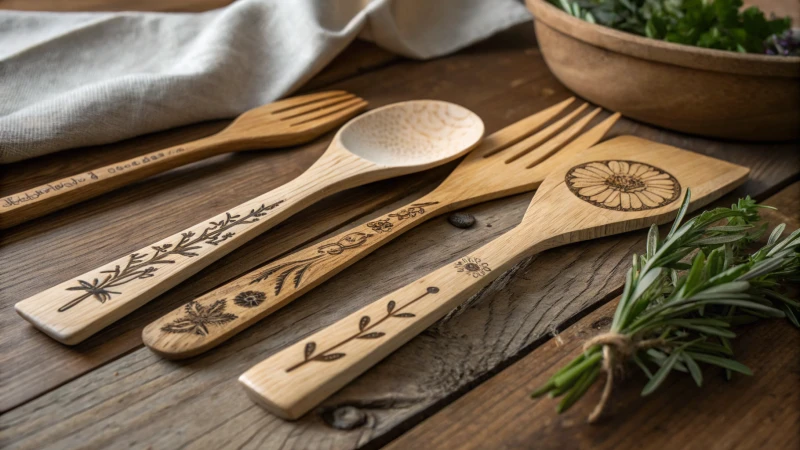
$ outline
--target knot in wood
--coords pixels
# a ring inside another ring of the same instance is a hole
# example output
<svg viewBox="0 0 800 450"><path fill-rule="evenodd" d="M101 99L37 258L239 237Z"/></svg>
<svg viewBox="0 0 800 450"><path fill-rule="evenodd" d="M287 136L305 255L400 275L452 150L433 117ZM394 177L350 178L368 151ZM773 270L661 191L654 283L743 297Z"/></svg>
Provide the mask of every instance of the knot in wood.
<svg viewBox="0 0 800 450"><path fill-rule="evenodd" d="M365 412L353 406L341 406L326 410L322 414L322 418L327 424L333 428L341 430L351 430L362 426L366 423L367 417Z"/></svg>

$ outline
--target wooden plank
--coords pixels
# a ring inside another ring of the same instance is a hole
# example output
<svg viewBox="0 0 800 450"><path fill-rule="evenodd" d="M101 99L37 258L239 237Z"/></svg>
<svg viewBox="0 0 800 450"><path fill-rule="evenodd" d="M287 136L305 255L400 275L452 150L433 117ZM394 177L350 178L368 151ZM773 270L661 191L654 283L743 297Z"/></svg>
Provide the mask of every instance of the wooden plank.
<svg viewBox="0 0 800 450"><path fill-rule="evenodd" d="M139 331L152 319L133 320L134 327L113 331L91 344L71 349L59 346L18 321L19 317L12 311L13 303L60 281L49 277L68 268L72 274L79 274L70 261L43 264L46 257L42 249L61 243L57 251L69 252L71 248L84 247L81 267L92 268L90 261L101 264L123 253L103 253L87 259L85 253L112 242L115 230L132 227L175 211L169 206L181 201L187 192L210 192L218 186L226 187L216 195L195 198L185 206L196 211L180 223L188 225L266 191L295 177L315 160L330 140L332 133L317 143L291 151L281 150L273 156L267 151L221 156L172 171L0 234L0 244L24 248L34 240L42 246L29 248L41 258L30 262L36 270L27 272L28 277L41 278L32 290L25 290L26 276L19 276L26 263L16 250L5 248L0 252L1 274L11 274L0 285L0 310L7 311L0 320L5 327L0 334L0 356L11 368L0 373L0 385L9 387L0 392L0 413L142 344ZM0 184L0 198L60 178L66 173L77 173L210 135L224 128L231 121L214 121L143 136L113 144L70 150L4 166ZM342 194L321 204L275 231L271 239L278 239L281 245L257 251L260 257L253 258L252 251L239 250L249 256L244 266L231 266L224 278L210 278L211 283L187 291L188 299L246 270L266 261L350 220L409 193L395 187L397 181L390 181L376 186ZM299 91L308 92L392 63L400 58L368 42L356 41ZM31 9L112 10L116 3L105 0L86 2L25 2L21 4L0 3L0 8ZM127 236L131 249L134 241L144 245L164 235L157 221L133 238ZM197 11L223 5L224 0L198 0L182 5ZM131 4L126 0L117 4L134 6L139 10L155 10L158 5L167 8L177 2ZM290 226L297 223L313 223L296 236L289 232ZM414 190L430 181L426 176L409 179ZM22 356L32 348L36 357L23 363L8 355ZM22 336L33 336L22 345L10 344ZM39 373L34 384L30 384L29 373ZM309 219L319 213L324 219L318 223ZM105 223L123 222L116 227L102 228ZM157 206L144 216L136 211ZM273 180L264 184L264 173L268 173ZM258 163L248 168L255 157ZM271 166L281 166L277 172ZM106 241L96 237L106 235Z"/></svg>
<svg viewBox="0 0 800 450"><path fill-rule="evenodd" d="M259 360L471 250L519 222L532 194L526 194L470 208L479 223L470 230L455 229L442 217L409 232L273 316L206 355L182 362L163 361L145 349L136 350L9 412L0 419L0 441L19 448L148 445L158 448L186 447L305 448L318 444L338 448L383 444L534 347L552 329L618 292L632 252L644 249L644 233L635 233L570 246L542 254L516 267L477 297L480 301L436 325L328 400L323 408L292 424L279 420L253 405L236 383L236 377ZM336 84L369 100L373 106L415 98L432 98L457 102L479 113L490 132L568 96L568 92L551 76L536 49L529 26L519 27L454 56L424 63L403 62ZM752 179L739 191L759 195L776 190L798 175L799 159L791 144L773 145L724 143L667 132L624 120L614 134L633 134L752 167ZM139 311L142 322L177 306L195 292L236 272L214 267L188 281L178 295L171 292ZM149 220L139 220L123 202L116 205L135 220L135 230L184 226L182 215L196 213L191 207L160 218L171 207L162 196L152 201ZM349 433L333 429L325 422L338 407L353 405L366 416L366 423ZM87 216L70 236L85 229L92 234L80 240L87 252L115 242L103 236L103 225ZM48 237L40 228L17 259L35 267L36 253L46 251ZM20 271L14 291L29 292L48 285L35 274ZM85 263L71 260L56 267L37 267L66 276L86 268L72 266ZM36 346L12 359L5 355L4 368L36 356ZM241 252L236 259L254 265L264 261ZM224 186L228 176L216 169L214 180ZM246 164L255 164L260 158L238 155L229 159L248 158ZM16 344L32 337L18 334L11 342ZM63 358L41 368L51 368L70 360ZM115 342L113 330L101 338ZM139 208L149 202L133 198ZM259 245L273 241L268 233ZM369 214L374 218L391 207ZM242 181L240 189L253 189ZM16 326L12 316L6 326Z"/></svg>
<svg viewBox="0 0 800 450"><path fill-rule="evenodd" d="M0 253L4 268L0 270L0 275L14 285L3 287L3 307L7 312L0 320L0 326L4 327L0 344L0 353L5 361L0 394L0 411L5 411L115 357L141 345L141 331L145 325L170 309L147 311L149 307L134 313L78 346L68 347L53 341L20 319L13 310L13 302L35 293L53 283L67 269L79 275L78 267L92 268L88 261L100 262L95 249L84 240L72 241L76 228L70 223L45 236L33 234L29 239L22 239L4 246ZM299 214L274 230L252 241L209 268L200 273L154 302L174 302L176 307L223 282L276 257L322 234L404 195L396 187L398 182L405 182L412 188L425 185L442 174L442 170L410 179L400 179L348 191L334 196ZM117 213L111 207L96 213L101 216L113 216L112 225L82 233L84 237L107 249L125 248L124 254L133 250L128 247L136 242L140 247L161 237L168 224L154 215L148 217L153 224L143 224L141 220L117 219ZM45 266L42 261L48 258L47 247L61 254L77 248L78 257ZM204 218L190 209L203 200L214 201L211 195L199 195L186 207L175 208L176 214L194 216L198 222ZM135 236L125 236L132 223L139 229ZM124 247L117 246L115 241L124 235ZM238 183L242 179L226 178L227 182ZM38 255L32 260L23 255L33 255L34 251ZM240 198L231 195L235 205Z"/></svg>
<svg viewBox="0 0 800 450"><path fill-rule="evenodd" d="M88 270L136 248L168 235L167 230L177 231L271 189L297 176L319 156L332 137L331 133L317 142L295 149L250 152L220 156L171 171L7 231L1 235L0 266L0 308L7 312L1 317L0 353L8 364L0 377L0 382L10 388L0 392L0 411L4 411L141 344L140 331L152 318L141 317L125 323L137 325L112 331L84 346L69 348L56 344L23 323L12 309L14 303L62 280L62 273L80 274L78 267ZM241 250L231 261L241 261L220 278L211 278L185 292L187 300L208 289L350 220L407 194L394 186L399 182L412 183L415 190L428 181L427 175L403 181L396 180L338 195L290 221L282 228ZM0 197L55 179L67 172L79 172L212 134L227 125L228 121L217 121L149 135L119 143L63 152L5 166L0 181ZM67 254L78 248L76 259L53 260L48 253ZM291 234L291 225L310 223L300 234ZM263 239L277 239L280 245L264 247ZM42 372L33 385L28 377L31 372ZM319 213L323 221L310 220ZM138 230L134 234L122 233L130 229ZM217 264L220 268L227 264L227 259ZM347 77L341 68L339 75ZM25 339L21 345L16 339Z"/></svg>
<svg viewBox="0 0 800 450"><path fill-rule="evenodd" d="M602 382L598 382L580 403L563 415L555 414L556 401L548 399L532 400L528 395L546 381L550 375L580 353L583 342L607 328L618 302L617 298L582 319L525 357L393 442L387 449L424 448L428 449L539 448L558 448L639 449L646 443L647 448L714 449L741 448L800 448L800 392L796 388L800 379L800 333L786 320L768 320L741 329L734 345L737 359L753 370L754 377L737 376L728 383L719 371L705 369L704 386L698 389L687 375L672 376L660 390L645 399L639 395L647 379L636 369L631 369L635 375L615 390L614 414L596 426L588 425L586 420L600 396ZM800 227L800 182L795 184L763 202L779 208L779 212L766 212L761 214L772 226L785 221L789 230Z"/></svg>

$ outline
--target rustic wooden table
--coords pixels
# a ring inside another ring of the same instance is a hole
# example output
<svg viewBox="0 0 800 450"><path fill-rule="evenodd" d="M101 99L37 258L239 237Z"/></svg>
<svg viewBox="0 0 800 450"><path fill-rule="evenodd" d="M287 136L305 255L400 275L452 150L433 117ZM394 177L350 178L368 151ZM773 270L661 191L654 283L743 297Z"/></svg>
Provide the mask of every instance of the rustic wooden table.
<svg viewBox="0 0 800 450"><path fill-rule="evenodd" d="M800 448L800 334L784 321L770 321L743 329L736 357L752 368L756 376L726 381L707 372L707 385L698 390L689 379L669 379L667 387L644 401L639 396L643 380L635 377L617 392L613 417L596 427L584 423L600 392L595 388L570 413L556 416L552 400L530 400L528 394L558 366L578 352L582 341L607 327L632 253L644 251L645 231L559 248L521 263L481 293L478 301L442 320L297 422L283 422L253 404L235 382L238 375L260 360L508 230L520 220L532 194L519 195L468 209L479 221L471 230L456 229L441 217L407 233L297 301L208 354L181 362L163 361L141 345L141 330L147 323L204 292L291 249L347 228L361 217L375 217L436 186L454 165L351 190L331 197L243 247L108 329L75 347L64 347L35 330L12 311L17 301L224 210L296 177L319 156L332 136L296 149L224 155L175 170L5 232L0 247L0 446L4 448L373 448L388 444L393 448ZM369 100L371 108L407 99L432 98L457 102L481 114L489 133L571 95L548 71L536 46L531 24L524 24L452 56L422 63L405 60L358 41L302 90L345 89ZM767 219L800 227L800 153L796 144L741 144L681 135L623 119L611 135L633 134L751 167L751 180L719 203L725 204L746 193L780 208ZM219 121L154 134L111 145L69 151L3 167L0 197L37 185L69 172L78 172L213 133L227 124ZM5 0L0 7L26 9L123 9L137 3L129 0L87 0L72 2ZM200 10L229 3L223 0L170 1L137 4L135 10Z"/></svg>

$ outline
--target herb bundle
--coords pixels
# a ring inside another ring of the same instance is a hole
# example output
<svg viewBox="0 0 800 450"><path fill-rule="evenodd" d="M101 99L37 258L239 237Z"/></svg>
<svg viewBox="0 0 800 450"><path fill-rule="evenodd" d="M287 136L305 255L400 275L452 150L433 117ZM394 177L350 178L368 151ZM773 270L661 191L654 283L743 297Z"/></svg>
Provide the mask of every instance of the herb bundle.
<svg viewBox="0 0 800 450"><path fill-rule="evenodd" d="M705 212L681 225L692 194L688 191L674 223L666 238L659 240L658 227L653 225L648 234L646 255L634 255L632 267L627 273L625 286L609 331L586 342L583 353L552 376L533 396L563 397L557 408L558 412L566 411L585 394L602 372L606 372L606 382L600 402L588 419L593 422L601 417L610 398L615 377L630 363L636 364L649 379L642 392L643 397L656 390L673 371L688 373L699 387L703 378L700 364L722 367L729 379L734 372L751 375L749 368L733 359L731 340L735 335L731 327L769 317L786 317L799 328L800 302L787 297L780 289L783 284L800 280L800 229L780 240L785 227L782 223L772 231L765 246L750 255L747 251L753 242L766 232L766 224L758 226L758 208L769 208L758 204L748 197L740 200L729 208L719 208Z"/></svg>
<svg viewBox="0 0 800 450"><path fill-rule="evenodd" d="M780 55L798 55L797 37L791 32L791 21L788 17L767 19L762 11L753 6L740 12L743 0L549 0L555 5L571 15L590 22L651 38L680 44L731 51Z"/></svg>

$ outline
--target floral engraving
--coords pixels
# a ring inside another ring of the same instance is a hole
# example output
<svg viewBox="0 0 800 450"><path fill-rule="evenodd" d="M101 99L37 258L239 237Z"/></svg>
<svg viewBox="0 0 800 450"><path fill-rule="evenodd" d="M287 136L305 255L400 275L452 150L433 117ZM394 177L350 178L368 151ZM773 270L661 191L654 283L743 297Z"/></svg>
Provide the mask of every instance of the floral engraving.
<svg viewBox="0 0 800 450"><path fill-rule="evenodd" d="M263 292L257 291L247 291L239 294L234 298L234 303L238 306L246 308L252 308L258 306L265 301L267 295Z"/></svg>
<svg viewBox="0 0 800 450"><path fill-rule="evenodd" d="M394 219L400 221L420 215L424 214L426 212L425 207L437 204L440 202L428 202L424 203L411 204L408 208L400 210L396 213L389 214L387 218L369 222L365 224L375 232L378 233L388 232L392 230L394 225L391 220Z"/></svg>
<svg viewBox="0 0 800 450"><path fill-rule="evenodd" d="M317 250L317 254L308 258L284 262L280 262L261 271L251 280L250 284L263 282L273 275L276 275L273 289L276 296L280 294L286 285L287 280L291 279L291 283L295 289L299 288L307 271L319 262L341 254L349 250L363 246L374 235L362 232L354 232L346 235L337 241L319 246ZM392 220L400 221L426 213L426 207L437 204L439 202L427 202L414 204L395 213L390 214L385 218L366 223L366 226L376 233L390 232L393 228Z"/></svg>
<svg viewBox="0 0 800 450"><path fill-rule="evenodd" d="M366 225L370 228L377 233L387 232L392 230L393 225L389 219L379 219L379 220L368 222Z"/></svg>
<svg viewBox="0 0 800 450"><path fill-rule="evenodd" d="M437 202L429 202L425 203L412 204L409 208L400 210L397 214L389 214L388 217L392 218L396 218L399 220L404 220L410 218L412 218L425 213L424 207L434 205L439 203Z"/></svg>
<svg viewBox="0 0 800 450"><path fill-rule="evenodd" d="M216 301L208 307L205 307L199 303L193 300L186 304L184 308L186 315L162 327L161 330L168 333L190 333L201 336L206 336L209 332L208 325L221 325L234 320L238 317L233 314L224 312L226 307L226 299Z"/></svg>
<svg viewBox="0 0 800 450"><path fill-rule="evenodd" d="M454 268L456 268L457 272L463 272L475 278L477 278L485 275L492 270L488 263L482 262L480 258L472 257L464 257L455 263Z"/></svg>
<svg viewBox="0 0 800 450"><path fill-rule="evenodd" d="M93 297L102 304L111 299L113 295L120 295L120 291L112 289L138 279L151 278L158 269L158 264L173 264L178 256L191 258L198 255L197 250L203 248L202 244L217 245L236 235L229 230L237 226L256 222L268 212L283 203L283 200L270 205L262 205L258 208L252 210L245 216L227 214L223 220L209 222L210 226L197 236L192 232L183 232L181 238L176 244L168 243L158 246L151 246L155 253L134 253L130 255L124 268L118 265L112 270L100 271L107 276L101 281L98 277L92 281L78 280L78 285L65 289L69 291L83 291L83 294L60 307L58 311L63 312L73 307L89 297Z"/></svg>
<svg viewBox="0 0 800 450"><path fill-rule="evenodd" d="M293 283L294 287L298 288L302 281L303 277L307 270L326 256L339 255L347 250L359 247L365 243L373 235L360 232L354 232L344 236L339 241L322 245L317 248L318 255L309 258L282 263L269 267L261 272L252 280L250 284L258 283L264 281L272 275L276 273L280 272L276 278L274 289L275 295L280 294L288 277L294 272Z"/></svg>
<svg viewBox="0 0 800 450"><path fill-rule="evenodd" d="M390 318L413 318L417 316L412 313L402 311L413 304L430 294L435 294L439 292L439 288L432 286L426 289L425 293L417 297L399 308L394 300L390 300L386 306L386 314L378 320L373 322L370 316L366 315L360 318L358 324L358 331L349 337L322 351L315 354L317 347L316 342L312 341L306 343L303 353L304 359L299 363L286 369L286 372L290 372L312 361L323 362L331 362L345 357L347 354L336 350L345 344L355 339L379 339L386 335L384 332L376 331L371 331L376 327L385 321Z"/></svg>
<svg viewBox="0 0 800 450"><path fill-rule="evenodd" d="M620 211L638 211L652 209L664 206L677 200L681 191L681 186L675 177L663 170L650 165L634 161L619 160L589 162L574 167L567 172L565 180L571 192L581 199L598 207Z"/></svg>

